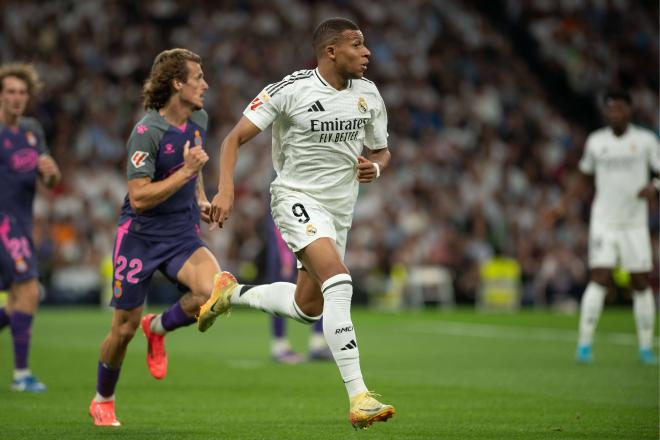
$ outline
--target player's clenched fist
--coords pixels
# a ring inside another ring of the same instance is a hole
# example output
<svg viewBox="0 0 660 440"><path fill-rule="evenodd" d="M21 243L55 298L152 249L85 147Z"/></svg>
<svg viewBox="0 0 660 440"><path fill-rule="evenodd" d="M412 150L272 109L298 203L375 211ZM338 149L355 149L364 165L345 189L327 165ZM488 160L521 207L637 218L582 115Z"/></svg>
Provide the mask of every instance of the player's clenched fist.
<svg viewBox="0 0 660 440"><path fill-rule="evenodd" d="M211 218L211 203L207 200L199 200L198 203L200 209L200 213L201 219L204 223L210 224L212 223Z"/></svg>
<svg viewBox="0 0 660 440"><path fill-rule="evenodd" d="M208 155L203 149L201 145L196 146L192 148L189 148L190 144L188 140L184 146L184 154L183 152L184 163L183 170L191 176L196 175L197 173L209 159Z"/></svg>
<svg viewBox="0 0 660 440"><path fill-rule="evenodd" d="M378 172L377 165L362 156L358 156L357 161L358 159L357 172L357 177L358 181L362 183L366 183L370 182L374 180L378 177Z"/></svg>

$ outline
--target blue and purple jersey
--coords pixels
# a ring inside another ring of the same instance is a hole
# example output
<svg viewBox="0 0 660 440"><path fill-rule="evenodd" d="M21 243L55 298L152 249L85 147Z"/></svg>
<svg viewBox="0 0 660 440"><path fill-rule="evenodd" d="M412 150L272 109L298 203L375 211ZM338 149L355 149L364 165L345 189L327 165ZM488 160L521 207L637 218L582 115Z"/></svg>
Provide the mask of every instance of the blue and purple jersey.
<svg viewBox="0 0 660 440"><path fill-rule="evenodd" d="M0 213L6 213L11 214L24 225L26 230L32 230L33 205L38 175L37 163L40 155L48 153L43 129L37 120L32 118L20 118L16 128L11 128L0 123Z"/></svg>
<svg viewBox="0 0 660 440"><path fill-rule="evenodd" d="M269 213L263 221L265 245L265 255L263 281L267 283L272 283L282 281L295 283L297 276L297 260L295 255L288 247Z"/></svg>
<svg viewBox="0 0 660 440"><path fill-rule="evenodd" d="M183 153L186 142L190 141L190 148L197 145L204 145L209 115L203 110L195 111L183 126L177 127L171 125L155 110L148 110L146 114L135 126L128 141L127 179L149 177L153 182L164 180L184 165ZM197 175L194 177L169 198L153 208L138 214L134 212L130 205L128 194L126 195L119 221L120 226L130 221L130 232L146 237L173 238L199 227L200 217L196 194Z"/></svg>
<svg viewBox="0 0 660 440"><path fill-rule="evenodd" d="M0 123L0 289L8 289L13 283L23 281L37 277L37 262L32 239L33 205L38 175L37 165L39 156L48 153L42 126L34 118L20 118L16 128L8 127Z"/></svg>

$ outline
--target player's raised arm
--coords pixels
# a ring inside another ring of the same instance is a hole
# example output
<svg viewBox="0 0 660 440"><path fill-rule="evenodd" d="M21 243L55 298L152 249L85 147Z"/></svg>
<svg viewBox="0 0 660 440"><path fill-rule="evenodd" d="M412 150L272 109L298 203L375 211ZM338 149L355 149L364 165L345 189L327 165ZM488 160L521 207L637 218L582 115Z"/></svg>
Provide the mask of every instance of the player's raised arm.
<svg viewBox="0 0 660 440"><path fill-rule="evenodd" d="M232 211L234 198L234 172L240 146L247 142L262 131L244 115L226 137L221 144L220 161L220 175L218 188L218 192L214 197L211 203L211 222L216 223L221 227L224 221L228 219Z"/></svg>
<svg viewBox="0 0 660 440"><path fill-rule="evenodd" d="M143 212L156 206L169 198L188 182L189 180L197 174L208 160L208 156L201 146L196 146L190 149L188 140L184 147L184 163L182 167L164 180L153 182L150 177L142 177L134 178L128 181L128 190L131 207L138 213Z"/></svg>

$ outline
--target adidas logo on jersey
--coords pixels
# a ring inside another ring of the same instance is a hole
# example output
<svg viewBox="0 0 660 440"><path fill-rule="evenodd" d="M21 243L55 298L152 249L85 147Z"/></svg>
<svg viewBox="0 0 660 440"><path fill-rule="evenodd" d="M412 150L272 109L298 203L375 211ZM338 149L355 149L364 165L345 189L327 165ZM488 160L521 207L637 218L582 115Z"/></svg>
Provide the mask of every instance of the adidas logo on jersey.
<svg viewBox="0 0 660 440"><path fill-rule="evenodd" d="M318 100L317 100L309 107L307 111L310 112L312 112L325 111L325 110L320 101Z"/></svg>

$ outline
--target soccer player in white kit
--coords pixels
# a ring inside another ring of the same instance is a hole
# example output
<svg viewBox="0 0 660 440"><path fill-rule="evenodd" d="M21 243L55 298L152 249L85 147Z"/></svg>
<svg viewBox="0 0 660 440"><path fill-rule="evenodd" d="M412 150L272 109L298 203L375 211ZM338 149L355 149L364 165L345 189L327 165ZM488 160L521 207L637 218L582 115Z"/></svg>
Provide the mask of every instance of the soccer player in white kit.
<svg viewBox="0 0 660 440"><path fill-rule="evenodd" d="M290 249L296 254L300 268L296 284L282 282L259 286L225 285L218 289L201 309L198 325L203 332L218 315L225 313L234 304L246 305L276 315L289 317L304 323L314 323L323 316L325 337L345 384L350 402L349 419L354 427L367 428L374 422L387 420L396 412L392 406L380 403L366 387L360 370L358 344L350 313L353 289L351 276L343 261L348 231L351 225L359 184L375 181L388 164L390 155L387 145L387 116L384 103L375 85L363 77L370 57L361 30L350 20L335 18L322 22L314 32L313 43L319 66L311 70L300 70L264 88L245 110L242 118L224 140L221 147L219 192L212 201L211 218L221 226L231 213L234 196L233 176L239 147L272 124L272 157L277 176L271 185L271 208L274 221Z"/></svg>
<svg viewBox="0 0 660 440"><path fill-rule="evenodd" d="M628 92L609 92L604 99L604 115L609 126L594 131L588 138L579 166L581 173L595 178L596 193L591 209L589 235L589 266L591 270L591 278L581 300L579 332L576 360L581 363L591 363L593 335L602 310L607 291L611 284L611 271L618 266L630 273L633 292L633 307L638 337L640 362L647 364L657 364L657 359L652 349L655 314L655 302L649 282L649 274L652 268L652 254L648 220L648 198L656 194L657 179L651 180L649 170L660 172L660 148L656 134L631 123L632 101ZM567 201L577 193L579 186L573 185L555 210L560 215L565 211Z"/></svg>

